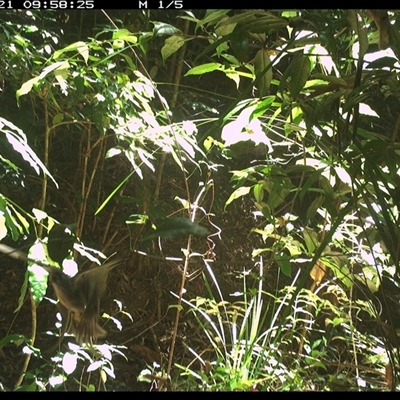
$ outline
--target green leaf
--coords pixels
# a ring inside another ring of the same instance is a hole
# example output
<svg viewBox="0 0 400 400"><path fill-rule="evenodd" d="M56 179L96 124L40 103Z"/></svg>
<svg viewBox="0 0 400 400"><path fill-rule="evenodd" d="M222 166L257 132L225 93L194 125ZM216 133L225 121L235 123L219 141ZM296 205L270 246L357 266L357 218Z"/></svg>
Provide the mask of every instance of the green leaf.
<svg viewBox="0 0 400 400"><path fill-rule="evenodd" d="M26 337L22 335L16 334L11 334L13 335L9 335L0 340L0 349L6 345L10 343L15 343L17 347L18 346L23 343L26 343L27 341Z"/></svg>
<svg viewBox="0 0 400 400"><path fill-rule="evenodd" d="M269 16L272 14L269 14L262 10L249 10L251 11L246 11L241 13L225 19L221 21L218 25L219 26L234 24L248 25L250 23L258 20L258 17L269 15Z"/></svg>
<svg viewBox="0 0 400 400"><path fill-rule="evenodd" d="M246 195L250 192L251 188L252 187L248 187L242 186L234 191L230 196L228 200L227 200L225 204L225 208L234 200Z"/></svg>
<svg viewBox="0 0 400 400"><path fill-rule="evenodd" d="M320 243L318 239L317 234L312 228L306 227L305 227L303 232L304 242L305 242L308 254L309 255L313 254L316 248Z"/></svg>
<svg viewBox="0 0 400 400"><path fill-rule="evenodd" d="M162 57L164 62L168 59L168 57L175 53L177 51L184 45L185 41L181 36L171 36L165 40L165 43L161 50Z"/></svg>
<svg viewBox="0 0 400 400"><path fill-rule="evenodd" d="M290 67L291 71L291 77L289 85L291 95L294 101L296 100L298 95L305 85L310 75L311 69L311 64L308 56L302 55L304 56L297 57L292 63Z"/></svg>
<svg viewBox="0 0 400 400"><path fill-rule="evenodd" d="M129 58L129 56L125 54L121 54L121 55L125 60L131 69L132 71L136 71L137 69L131 58L130 56Z"/></svg>
<svg viewBox="0 0 400 400"><path fill-rule="evenodd" d="M128 180L134 175L135 171L136 170L133 170L118 184L106 199L99 207L96 211L94 215L98 215L102 210L115 195L117 194L121 187L123 187Z"/></svg>
<svg viewBox="0 0 400 400"><path fill-rule="evenodd" d="M60 70L69 69L70 65L68 61L60 61L62 62L57 62L48 66L43 69L39 76L42 79L46 77L49 73L56 70Z"/></svg>
<svg viewBox="0 0 400 400"><path fill-rule="evenodd" d="M321 187L323 190L326 197L331 201L333 201L334 195L334 190L329 181L325 176L321 175L319 178L319 180Z"/></svg>
<svg viewBox="0 0 400 400"><path fill-rule="evenodd" d="M6 208L7 203L3 196L0 195L0 240L4 238L7 234L7 228L6 219L5 215L9 212L8 211Z"/></svg>
<svg viewBox="0 0 400 400"><path fill-rule="evenodd" d="M344 256L339 257L322 257L321 260L332 270L335 275L347 288L351 288L354 283L354 275L352 274L347 266L348 264L348 259ZM364 278L362 283L365 284Z"/></svg>
<svg viewBox="0 0 400 400"><path fill-rule="evenodd" d="M267 222L268 221L273 221L274 219L271 208L267 205L268 204L264 205L261 211Z"/></svg>
<svg viewBox="0 0 400 400"><path fill-rule="evenodd" d="M0 216L0 240L2 240L7 234L6 219L3 213L1 213Z"/></svg>
<svg viewBox="0 0 400 400"><path fill-rule="evenodd" d="M17 102L21 96L29 93L34 85L44 79L49 73L53 71L58 70L57 75L63 77L65 77L70 66L67 60L66 61L58 62L50 65L43 69L43 70L39 76L31 79L24 83L22 85L16 92L16 96Z"/></svg>
<svg viewBox="0 0 400 400"><path fill-rule="evenodd" d="M226 71L225 74L227 77L235 82L237 90L239 88L240 78L240 74L234 71Z"/></svg>
<svg viewBox="0 0 400 400"><path fill-rule="evenodd" d="M9 160L5 158L0 155L0 161L7 165L10 168L16 172L19 172L19 168L12 162Z"/></svg>
<svg viewBox="0 0 400 400"><path fill-rule="evenodd" d="M16 96L17 102L21 96L26 94L30 92L33 86L41 80L41 78L39 77L35 77L22 84L22 86L16 92Z"/></svg>
<svg viewBox="0 0 400 400"><path fill-rule="evenodd" d="M218 63L206 63L193 68L186 73L185 76L194 75L200 75L206 73L208 73L216 70L222 67L222 64Z"/></svg>
<svg viewBox="0 0 400 400"><path fill-rule="evenodd" d="M269 31L274 30L278 30L284 28L288 25L288 21L284 19L276 17L266 16L267 17L260 18L253 22L248 24L243 25L238 31L246 31L250 33L258 33L262 34Z"/></svg>
<svg viewBox="0 0 400 400"><path fill-rule="evenodd" d="M307 220L311 220L315 215L317 211L323 204L325 200L325 197L323 196L318 196L318 197L314 199L314 200L308 208L306 214L306 216Z"/></svg>
<svg viewBox="0 0 400 400"><path fill-rule="evenodd" d="M254 184L253 190L255 198L257 202L262 202L264 197L264 183L259 183L255 185Z"/></svg>
<svg viewBox="0 0 400 400"><path fill-rule="evenodd" d="M20 291L20 295L18 300L18 304L16 310L14 310L14 313L18 312L21 308L23 306L28 288L29 279L28 278L28 271L26 271L24 277L24 281L21 287Z"/></svg>
<svg viewBox="0 0 400 400"><path fill-rule="evenodd" d="M233 35L231 36L230 43L231 47L234 52L234 53L239 60L243 60L244 57L248 51L249 47L249 40L248 36L245 32L239 34Z"/></svg>
<svg viewBox="0 0 400 400"><path fill-rule="evenodd" d="M275 253L274 258L278 265L280 269L283 274L289 277L291 277L291 266L290 259L288 255L284 253L280 253L282 254L276 254Z"/></svg>
<svg viewBox="0 0 400 400"><path fill-rule="evenodd" d="M347 81L341 78L331 75L327 75L319 73L313 73L313 77L321 80L335 84L339 86L347 88L349 86L348 85Z"/></svg>
<svg viewBox="0 0 400 400"><path fill-rule="evenodd" d="M215 30L215 34L218 36L226 36L231 34L234 30L237 25L236 23L232 23L232 24L223 25L221 26L217 26Z"/></svg>
<svg viewBox="0 0 400 400"><path fill-rule="evenodd" d="M313 172L312 172L308 178L302 186L299 193L299 197L300 201L303 201L304 197L311 187L317 180L321 175L322 170L318 170ZM304 166L303 164L302 168L304 168L304 172L308 170L305 168L310 168L314 169L313 167L309 166ZM295 170L291 170L291 172L294 171Z"/></svg>
<svg viewBox="0 0 400 400"><path fill-rule="evenodd" d="M275 99L275 96L268 96L261 101L257 103L257 105L253 112L252 111L251 119L256 119L261 116L265 114L270 108Z"/></svg>
<svg viewBox="0 0 400 400"><path fill-rule="evenodd" d="M283 175L278 174L276 175L272 175L267 179L266 179L264 183L264 187L268 192L269 194L267 202L268 205L272 210L281 204L291 191L293 185L290 180L290 179Z"/></svg>
<svg viewBox="0 0 400 400"><path fill-rule="evenodd" d="M89 54L89 49L85 42L78 42L77 49L77 50L84 60L87 65Z"/></svg>
<svg viewBox="0 0 400 400"><path fill-rule="evenodd" d="M87 63L89 55L89 49L86 43L82 41L78 41L78 42L72 44L60 50L55 51L53 57L55 60L59 58L63 53L72 51L76 51L81 55L87 65Z"/></svg>
<svg viewBox="0 0 400 400"><path fill-rule="evenodd" d="M48 273L40 266L30 261L28 263L27 276L28 274L29 287L30 287L33 299L36 305L40 303L46 293L48 280ZM43 243L37 242L30 248L28 254L30 259L35 260L41 261L43 263L47 263L46 253Z"/></svg>
<svg viewBox="0 0 400 400"><path fill-rule="evenodd" d="M118 39L119 40L114 40L112 45L113 49L117 50L122 49L124 48L125 44L126 43L122 40Z"/></svg>
<svg viewBox="0 0 400 400"><path fill-rule="evenodd" d="M208 12L207 12L205 17L196 24L195 30L196 32L198 28L207 24L211 25L221 20L222 16L223 17L231 11L230 9L224 9L220 10Z"/></svg>
<svg viewBox="0 0 400 400"><path fill-rule="evenodd" d="M359 59L362 59L365 55L367 53L369 45L367 33L366 29L365 29L359 24L358 34L359 44L360 45L359 52Z"/></svg>
<svg viewBox="0 0 400 400"><path fill-rule="evenodd" d="M154 36L163 36L168 35L168 36L182 33L180 30L173 26L173 25L161 22L155 22L154 25Z"/></svg>
<svg viewBox="0 0 400 400"><path fill-rule="evenodd" d="M28 276L29 284L34 301L37 306L42 300L47 290L47 286L48 278L47 280L48 273L44 271L43 267L37 266L32 266L28 268Z"/></svg>
<svg viewBox="0 0 400 400"><path fill-rule="evenodd" d="M139 157L145 165L147 165L149 169L153 172L155 172L155 169L153 165L149 160L150 159L154 159L154 156L150 153L139 147L136 150L136 152Z"/></svg>
<svg viewBox="0 0 400 400"><path fill-rule="evenodd" d="M79 96L83 94L84 86L85 79L80 75L77 76L73 78L76 89L76 93L78 97Z"/></svg>
<svg viewBox="0 0 400 400"><path fill-rule="evenodd" d="M63 113L59 113L55 115L53 119L53 126L60 124L64 119L64 115Z"/></svg>
<svg viewBox="0 0 400 400"><path fill-rule="evenodd" d="M9 204L9 206L12 210L15 216L17 217L18 221L14 221L17 223L19 222L18 226L19 228L20 234L24 234L26 231L26 234L29 230L29 224L25 217L18 211L18 209L11 204Z"/></svg>
<svg viewBox="0 0 400 400"><path fill-rule="evenodd" d="M33 207L32 212L36 220L36 221L34 222L39 223L43 221L50 216L45 212L43 210L39 210L39 209L34 208Z"/></svg>
<svg viewBox="0 0 400 400"><path fill-rule="evenodd" d="M120 29L120 30L113 32L112 40L118 40L127 41L131 43L136 44L138 39L137 38L136 36L132 35L130 31L126 29Z"/></svg>
<svg viewBox="0 0 400 400"><path fill-rule="evenodd" d="M9 232L13 240L18 240L21 235L29 231L29 225L25 218L9 203L7 201L4 197L0 195L0 214L2 211L2 217L4 218L5 222L4 221L5 227L9 230L5 233ZM23 226L20 225L16 217L19 219Z"/></svg>
<svg viewBox="0 0 400 400"><path fill-rule="evenodd" d="M64 354L62 361L62 367L64 371L67 375L69 375L75 371L77 365L78 355L75 353L73 353L68 352Z"/></svg>
<svg viewBox="0 0 400 400"><path fill-rule="evenodd" d="M293 18L297 16L298 15L298 11L294 11L296 10L292 11L283 11L281 15L283 16L281 17L288 18Z"/></svg>
<svg viewBox="0 0 400 400"><path fill-rule="evenodd" d="M190 143L183 137L179 135L176 135L176 140L178 143L187 154L193 159L195 156L195 152L191 143Z"/></svg>
<svg viewBox="0 0 400 400"><path fill-rule="evenodd" d="M359 43L359 53L358 55L359 59L362 59L366 53L368 49L369 44L368 43L367 31L363 27L359 19L358 13L354 10L348 10L347 13L347 20L352 30L357 34Z"/></svg>
<svg viewBox="0 0 400 400"><path fill-rule="evenodd" d="M256 82L260 95L260 97L264 97L267 93L270 87L272 78L272 67L270 58L268 54L268 49L263 49L258 51L255 57L254 62L254 66L255 74L257 79Z"/></svg>
<svg viewBox="0 0 400 400"><path fill-rule="evenodd" d="M28 162L35 170L39 175L40 169L48 176L51 178L57 188L58 188L58 185L50 173L45 166L32 150L28 144L26 136L20 129L10 122L5 119L0 117L0 132L5 133L7 139L17 153L18 153L22 156L24 160Z"/></svg>

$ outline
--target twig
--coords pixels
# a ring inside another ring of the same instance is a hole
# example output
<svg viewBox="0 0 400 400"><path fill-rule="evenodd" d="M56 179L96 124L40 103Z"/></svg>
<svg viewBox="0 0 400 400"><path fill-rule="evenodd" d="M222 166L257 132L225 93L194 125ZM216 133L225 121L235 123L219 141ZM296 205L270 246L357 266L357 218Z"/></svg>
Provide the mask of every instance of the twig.
<svg viewBox="0 0 400 400"><path fill-rule="evenodd" d="M29 298L30 296L32 323L31 336L30 343L33 347L35 342L36 336L37 322L37 318L36 305L34 301L33 296L29 288ZM28 368L32 353L33 352L29 352L26 355L24 363L22 367L20 375L16 383L15 384L14 389L18 388L22 383L26 372Z"/></svg>

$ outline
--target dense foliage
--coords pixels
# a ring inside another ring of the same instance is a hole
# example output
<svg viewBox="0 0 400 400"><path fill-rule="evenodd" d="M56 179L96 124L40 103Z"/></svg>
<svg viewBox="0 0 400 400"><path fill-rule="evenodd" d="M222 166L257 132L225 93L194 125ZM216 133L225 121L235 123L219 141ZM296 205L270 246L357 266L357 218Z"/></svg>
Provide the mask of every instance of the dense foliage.
<svg viewBox="0 0 400 400"><path fill-rule="evenodd" d="M19 371L0 370L0 384L7 390L135 389L150 390L396 390L399 372L398 335L400 312L398 304L400 256L399 197L400 57L400 13L392 10L223 10L152 10L84 11L2 11L0 33L4 45L0 66L0 241L22 249L41 262L66 266L95 262L116 251L128 260L119 280L109 284L115 305L103 309L121 333L88 349L73 342L46 355L45 330L57 335L55 327L39 325L48 283L31 260L10 307L6 307L0 327L0 347L4 353L3 365L17 359ZM0 285L8 293L7 277L21 270L21 263L3 263ZM136 373L122 380L119 364L136 365ZM12 310L21 312L21 326L14 325Z"/></svg>

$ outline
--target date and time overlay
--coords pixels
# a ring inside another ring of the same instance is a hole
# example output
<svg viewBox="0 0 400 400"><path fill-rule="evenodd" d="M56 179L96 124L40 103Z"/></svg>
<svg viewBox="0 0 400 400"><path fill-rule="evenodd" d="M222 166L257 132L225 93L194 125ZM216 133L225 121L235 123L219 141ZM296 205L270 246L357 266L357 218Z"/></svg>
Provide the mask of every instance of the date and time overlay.
<svg viewBox="0 0 400 400"><path fill-rule="evenodd" d="M87 10L91 9L102 8L101 5L105 5L101 1L95 0L0 0L0 13L2 9L6 10L19 9L26 10L39 9L70 10L74 9ZM129 9L183 9L183 0L135 0L129 3Z"/></svg>

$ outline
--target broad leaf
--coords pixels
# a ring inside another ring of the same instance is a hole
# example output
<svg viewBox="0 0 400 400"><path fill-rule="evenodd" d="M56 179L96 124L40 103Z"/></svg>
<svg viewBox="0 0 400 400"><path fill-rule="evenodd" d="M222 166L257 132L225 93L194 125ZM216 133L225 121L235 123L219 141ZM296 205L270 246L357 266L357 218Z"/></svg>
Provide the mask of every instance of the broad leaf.
<svg viewBox="0 0 400 400"><path fill-rule="evenodd" d="M260 97L264 97L267 93L270 87L272 78L272 66L270 58L268 54L268 50L263 49L258 51L255 57L254 62L254 66L256 78L257 78L256 83L259 91Z"/></svg>
<svg viewBox="0 0 400 400"><path fill-rule="evenodd" d="M311 68L311 64L308 56L303 55L303 56L298 57L292 62L291 67L291 75L289 87L290 87L290 92L293 100L296 100L298 95L305 85L310 75Z"/></svg>
<svg viewBox="0 0 400 400"><path fill-rule="evenodd" d="M246 195L250 192L251 188L252 187L244 187L244 186L237 189L231 194L229 198L226 202L225 204L225 208L234 200Z"/></svg>
<svg viewBox="0 0 400 400"><path fill-rule="evenodd" d="M165 40L165 43L161 50L162 57L164 62L168 59L169 56L173 54L177 51L184 45L185 41L181 36L171 36Z"/></svg>
<svg viewBox="0 0 400 400"><path fill-rule="evenodd" d="M210 72L214 71L222 67L223 66L219 63L206 63L208 64L203 64L193 68L186 73L185 76L194 75L199 75Z"/></svg>

